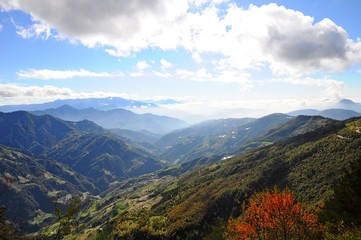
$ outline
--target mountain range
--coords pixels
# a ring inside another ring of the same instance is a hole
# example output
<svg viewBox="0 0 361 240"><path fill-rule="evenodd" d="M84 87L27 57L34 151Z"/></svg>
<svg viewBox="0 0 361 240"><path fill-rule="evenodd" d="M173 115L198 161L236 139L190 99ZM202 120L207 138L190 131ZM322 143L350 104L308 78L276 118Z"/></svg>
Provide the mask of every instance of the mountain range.
<svg viewBox="0 0 361 240"><path fill-rule="evenodd" d="M253 193L274 187L291 189L299 200L300 198L311 207L316 205L329 197L333 187L357 159L361 159L361 118L356 118L345 121L332 121L311 131L307 130L319 121L322 117L308 117L302 116L276 128L268 136L274 139L276 135L280 140L270 145L257 148L230 158L219 156L195 159L188 162L122 182L114 185L104 193L103 198L109 201L96 201L97 210L85 209L86 217L82 218L88 231L80 236L90 238L102 237L131 239L137 236L143 239L157 239L160 230L163 239L222 239L228 219L241 215L242 205ZM287 132L295 132L300 122L304 122L301 127L301 132L293 137L281 137ZM116 217L111 218L103 212L117 212ZM123 206L120 212L118 206Z"/></svg>
<svg viewBox="0 0 361 240"><path fill-rule="evenodd" d="M345 120L350 118L355 117L361 116L361 113L352 110L340 109L330 109L324 110L306 109L302 109L304 110L299 110L288 113L289 115L294 116L302 115L313 116L321 116L338 120Z"/></svg>
<svg viewBox="0 0 361 240"><path fill-rule="evenodd" d="M93 179L98 186L104 188L113 181L123 179L159 169L162 165L156 159L143 151L127 144L97 125L87 120L79 122L70 122L58 119L49 115L39 116L35 116L27 112L21 112L3 113L0 114L0 129L2 133L0 140L0 144L14 148L37 157L54 159L71 167L86 176Z"/></svg>
<svg viewBox="0 0 361 240"><path fill-rule="evenodd" d="M38 158L23 153L17 150L0 145L0 161L1 177L2 182L6 177L10 182L10 186L1 195L0 205L7 206L7 215L12 219L16 219L16 222L22 227L24 231L31 232L37 231L46 224L48 224L54 220L52 214L54 210L50 200L54 198L58 195L62 197L62 207L66 202L66 198L73 196L84 196L87 194L98 194L100 191L89 179L66 166L54 160Z"/></svg>
<svg viewBox="0 0 361 240"><path fill-rule="evenodd" d="M160 169L163 165L157 158L134 146L130 146L99 126L87 120L79 122L68 122L48 115L40 116L35 116L27 112L20 111L9 113L0 113L0 144L2 144L0 161L1 177L10 177L12 181L10 189L1 203L19 203L19 210L9 211L8 214L22 218L26 218L25 229L29 231L35 227L45 223L41 221L30 221L30 219L48 216L52 210L48 199L54 197L59 192L71 196L78 196L86 193L95 194L106 189L111 183L147 173ZM18 214L24 205L34 212L28 215Z"/></svg>
<svg viewBox="0 0 361 240"><path fill-rule="evenodd" d="M341 100L335 104L331 105L328 109L323 110L309 109L304 109L293 111L289 113L288 114L292 116L304 115L313 116L321 116L338 120L345 120L350 118L355 117L361 116L361 104L359 103L354 102L348 99L343 99Z"/></svg>
<svg viewBox="0 0 361 240"><path fill-rule="evenodd" d="M74 99L70 99L58 100L51 102L36 104L9 105L0 106L0 112L10 112L23 110L24 111L35 111L48 109L53 108L58 108L64 105L68 105L78 109L90 108L94 108L100 110L108 110L122 108L131 108L154 107L158 106L154 103L143 102L139 101L126 99L118 97L108 97L106 98L92 98Z"/></svg>
<svg viewBox="0 0 361 240"><path fill-rule="evenodd" d="M35 115L44 115L48 114L61 119L69 121L79 121L87 119L107 129L122 129L143 132L150 132L154 134L164 134L180 128L188 127L188 124L181 120L164 116L160 116L152 114L137 114L125 109L116 109L104 111L93 108L77 109L68 105L60 106L62 107L30 112Z"/></svg>
<svg viewBox="0 0 361 240"><path fill-rule="evenodd" d="M132 239L133 229L151 229L155 221L161 221L166 230L162 233L163 239L217 239L224 231L224 226L230 217L240 215L239 205L253 193L274 186L290 188L296 195L307 203L313 205L327 198L333 186L344 174L356 159L361 159L361 118L357 117L342 121L320 116L294 116L277 113L258 118L218 119L181 127L180 120L146 114L138 115L124 109L108 110L98 110L94 108L77 109L67 105L56 108L33 112L19 111L8 113L0 113L0 181L9 183L1 193L0 206L7 206L6 216L21 224L24 232L50 233L56 224L54 216L54 207L51 202L57 199L64 209L73 197L80 196L83 204L75 220L82 223L76 227L76 238L93 239L106 237ZM139 118L144 120L140 125L148 126L148 130L144 128L138 129L105 128L95 123L96 118L116 122L120 115L129 120ZM141 239L159 239L153 229L145 234ZM166 126L160 126L163 120L170 125L180 123L172 130ZM126 235L119 235L127 225ZM340 116L348 111L335 112ZM150 118L160 125L152 125ZM154 126L164 127L156 131ZM68 121L61 118L74 118ZM106 232L99 229L112 229ZM344 100L344 104L353 104Z"/></svg>
<svg viewBox="0 0 361 240"><path fill-rule="evenodd" d="M245 151L258 147L271 144L277 140L305 133L334 122L334 120L328 119L321 117L303 116L293 117L283 114L273 114L257 119L252 119L248 118L242 119L230 119L210 121L192 126L183 130L173 132L162 137L155 145L163 148L160 152L160 157L169 161L185 162L200 157L205 157L215 155L225 154L232 155L236 152Z"/></svg>
<svg viewBox="0 0 361 240"><path fill-rule="evenodd" d="M341 99L341 100L331 107L331 108L342 109L351 110L355 111L359 113L361 113L361 103L357 103L349 99Z"/></svg>

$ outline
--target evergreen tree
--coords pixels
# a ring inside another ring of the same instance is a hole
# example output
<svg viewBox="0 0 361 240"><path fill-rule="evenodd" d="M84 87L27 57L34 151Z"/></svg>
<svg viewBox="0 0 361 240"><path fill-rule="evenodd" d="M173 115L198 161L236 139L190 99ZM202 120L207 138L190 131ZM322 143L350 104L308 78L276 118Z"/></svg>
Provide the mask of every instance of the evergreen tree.
<svg viewBox="0 0 361 240"><path fill-rule="evenodd" d="M334 188L334 194L331 199L325 202L325 206L321 216L324 221L332 222L337 223L342 222L346 227L361 226L361 158L358 158L352 165L351 171L347 173L341 180L339 184Z"/></svg>

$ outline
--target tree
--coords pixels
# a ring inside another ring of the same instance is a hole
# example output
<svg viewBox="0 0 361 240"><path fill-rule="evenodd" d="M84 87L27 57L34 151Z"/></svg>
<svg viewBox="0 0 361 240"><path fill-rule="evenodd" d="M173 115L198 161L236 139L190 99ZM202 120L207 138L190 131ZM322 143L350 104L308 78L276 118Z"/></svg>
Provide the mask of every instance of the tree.
<svg viewBox="0 0 361 240"><path fill-rule="evenodd" d="M287 190L281 192L275 188L273 191L267 191L256 194L250 199L248 208L244 210L243 215L237 219L230 220L227 228L226 239L232 240L245 239L273 240L306 239L312 239L312 237L319 229L318 218L316 214L310 213L298 202L296 202L291 191Z"/></svg>
<svg viewBox="0 0 361 240"><path fill-rule="evenodd" d="M147 239L157 240L164 239L168 239L169 222L168 218L163 216L153 215L151 211L145 208L136 211L128 212L128 214L119 216L117 223L116 223L112 232L114 239L128 239L126 240Z"/></svg>
<svg viewBox="0 0 361 240"><path fill-rule="evenodd" d="M59 224L57 229L55 233L52 237L54 239L63 239L63 237L71 233L72 229L75 225L75 223L74 219L80 208L81 202L80 198L79 197L75 197L71 199L69 204L67 208L64 210L60 207L58 199L61 197L59 195L56 200L53 203L55 210L55 215Z"/></svg>
<svg viewBox="0 0 361 240"><path fill-rule="evenodd" d="M321 213L321 217L324 221L331 222L336 224L341 222L347 227L360 227L361 225L361 171L361 157L351 164L351 171L346 173L339 183L339 184L335 186L333 195L330 199L325 202L325 207Z"/></svg>
<svg viewBox="0 0 361 240"><path fill-rule="evenodd" d="M21 237L18 232L18 230L14 223L8 220L5 216L6 210L8 208L2 207L0 207L0 239L7 240L21 239ZM7 177L6 177L1 181L0 179L0 197L2 197L4 193L8 190L9 187L11 187L11 179Z"/></svg>

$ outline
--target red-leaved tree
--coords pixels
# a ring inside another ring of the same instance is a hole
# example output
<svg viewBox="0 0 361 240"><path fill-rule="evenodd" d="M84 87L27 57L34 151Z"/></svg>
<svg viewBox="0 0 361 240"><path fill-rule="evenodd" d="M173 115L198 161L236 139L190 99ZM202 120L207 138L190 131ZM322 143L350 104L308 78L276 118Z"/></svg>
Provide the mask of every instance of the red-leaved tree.
<svg viewBox="0 0 361 240"><path fill-rule="evenodd" d="M287 190L281 192L275 188L273 191L267 191L256 194L250 199L248 207L240 218L230 220L228 226L228 231L226 234L226 239L231 240L249 240L253 239L266 240L274 240L305 239L312 239L319 229L318 219L317 215L309 212L300 203L295 201L294 197L291 191Z"/></svg>

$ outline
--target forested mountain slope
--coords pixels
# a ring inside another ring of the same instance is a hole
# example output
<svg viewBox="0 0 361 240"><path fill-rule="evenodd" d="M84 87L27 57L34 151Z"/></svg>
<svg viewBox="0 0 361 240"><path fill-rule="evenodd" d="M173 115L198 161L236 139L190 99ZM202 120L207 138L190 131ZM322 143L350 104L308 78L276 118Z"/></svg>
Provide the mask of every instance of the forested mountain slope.
<svg viewBox="0 0 361 240"><path fill-rule="evenodd" d="M38 159L32 157L13 149L5 147L0 145L0 165L1 173L0 177L1 183L0 206L6 207L6 216L12 219L26 231L36 231L45 224L49 224L49 220L53 219L54 208L51 203L57 195L61 196L64 205L70 197L81 196L88 194L99 194L99 189L85 177L62 164L52 160ZM4 183L7 178L8 187Z"/></svg>
<svg viewBox="0 0 361 240"><path fill-rule="evenodd" d="M0 143L6 146L12 147L41 158L52 159L64 163L76 171L83 174L92 179L95 184L103 190L113 181L124 179L151 172L161 168L161 164L153 157L139 149L125 143L94 123L87 120L79 122L69 122L55 118L49 115L39 116L35 116L26 112L0 113L0 126L2 134L0 137Z"/></svg>
<svg viewBox="0 0 361 240"><path fill-rule="evenodd" d="M283 114L273 114L257 119L239 119L237 126L235 123L232 128L228 123L229 128L224 131L215 132L213 127L209 128L210 135L199 134L191 128L181 131L169 134L163 137L160 142L168 141L170 145L161 152L161 157L168 160L180 162L185 162L200 157L208 157L214 155L228 154L233 156L235 152L240 152L262 146L269 145L278 140L304 133L311 131L323 126L336 122L335 120L327 119L320 117L303 116L293 117ZM183 134L188 131L190 134Z"/></svg>
<svg viewBox="0 0 361 240"><path fill-rule="evenodd" d="M158 188L143 193L143 201L126 206L127 210L114 219L110 225L113 230L110 234L119 237L127 237L136 236L151 240L157 233L154 229L145 227L156 219L161 222L164 231L162 236L167 239L210 239L219 238L222 234L222 228L230 216L237 216L240 212L242 202L253 193L276 185L280 188L288 187L295 193L298 198L309 204L316 204L329 196L329 191L350 166L350 163L361 157L361 119L354 119L347 121L334 123L323 128L282 141L269 146L259 148L242 155L201 168L176 179L169 181L162 187L162 177L157 184ZM125 225L133 225L138 227L125 231ZM135 207L144 202L147 210ZM130 200L124 194L121 201L126 202ZM154 181L150 184L154 185Z"/></svg>

